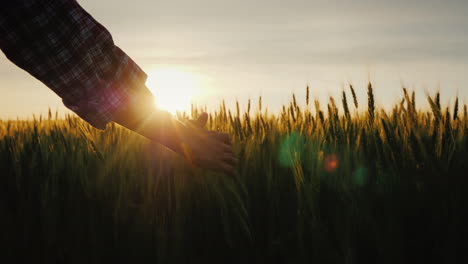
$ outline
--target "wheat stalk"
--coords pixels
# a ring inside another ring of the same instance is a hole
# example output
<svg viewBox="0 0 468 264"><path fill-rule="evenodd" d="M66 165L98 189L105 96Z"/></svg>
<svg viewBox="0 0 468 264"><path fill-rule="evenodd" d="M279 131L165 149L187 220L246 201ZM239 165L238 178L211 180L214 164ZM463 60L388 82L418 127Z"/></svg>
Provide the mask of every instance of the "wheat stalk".
<svg viewBox="0 0 468 264"><path fill-rule="evenodd" d="M372 85L369 81L368 86L368 110L370 122L373 123L375 115L375 104L373 90Z"/></svg>
<svg viewBox="0 0 468 264"><path fill-rule="evenodd" d="M352 85L350 83L349 87L350 85L350 89L352 94L354 105L357 110L358 107L358 102L356 94L354 89Z"/></svg>

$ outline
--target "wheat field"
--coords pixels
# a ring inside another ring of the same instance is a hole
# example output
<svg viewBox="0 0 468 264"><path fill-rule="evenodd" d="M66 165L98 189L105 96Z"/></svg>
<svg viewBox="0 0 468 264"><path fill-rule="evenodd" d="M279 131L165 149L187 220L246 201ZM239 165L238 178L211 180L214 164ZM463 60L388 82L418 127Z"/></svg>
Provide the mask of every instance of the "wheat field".
<svg viewBox="0 0 468 264"><path fill-rule="evenodd" d="M354 86L347 87L340 97L321 102L312 98L307 87L305 104L300 105L294 94L290 103L283 106L279 114L271 114L260 99L248 102L246 111L241 111L239 105L231 112L222 101L219 109L210 113L207 128L229 132L239 161L237 178L191 167L181 157L113 123L103 132L96 130L75 116L60 119L50 112L31 121L0 121L0 229L3 255L18 260L55 263L149 262L156 263L392 263L461 263L466 261L468 209L467 181L468 172L468 107L457 99L451 107L441 105L440 92L426 97L431 110L426 111L416 105L415 93L403 88L400 102L387 111L375 104L373 88L370 83L367 88L368 101L358 103ZM178 113L178 119L196 118L202 110L193 106L191 113Z"/></svg>

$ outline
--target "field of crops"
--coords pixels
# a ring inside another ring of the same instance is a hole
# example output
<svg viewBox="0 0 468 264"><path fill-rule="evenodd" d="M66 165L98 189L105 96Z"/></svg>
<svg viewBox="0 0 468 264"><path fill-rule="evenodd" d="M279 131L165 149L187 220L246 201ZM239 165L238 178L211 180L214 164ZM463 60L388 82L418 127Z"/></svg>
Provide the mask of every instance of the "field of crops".
<svg viewBox="0 0 468 264"><path fill-rule="evenodd" d="M69 116L64 120L55 118L53 114L30 121L0 121L0 239L2 255L19 260L52 263L154 262L165 263L371 263L467 263L468 235L468 107L457 100L449 107L441 105L439 93L427 97L431 111L423 111L416 105L414 93L402 89L401 102L387 112L375 105L372 86L368 84L368 101L358 102L353 88L346 89L339 100L332 98L322 104L309 98L308 90L304 105L299 105L294 96L278 115L270 115L260 100L248 104L247 111L228 111L223 102L217 111L210 113L208 127L228 132L231 136L239 161L237 178L190 167L180 156L116 125L111 125L102 133L75 117ZM192 109L192 113L179 114L180 119L199 116L201 109Z"/></svg>

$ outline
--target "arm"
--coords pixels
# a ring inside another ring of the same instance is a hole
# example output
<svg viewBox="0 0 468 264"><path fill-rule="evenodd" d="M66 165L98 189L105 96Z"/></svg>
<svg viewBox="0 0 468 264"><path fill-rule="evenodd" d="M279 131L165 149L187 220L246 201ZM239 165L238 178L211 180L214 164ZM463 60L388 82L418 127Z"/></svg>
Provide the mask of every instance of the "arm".
<svg viewBox="0 0 468 264"><path fill-rule="evenodd" d="M146 75L131 58L115 45L109 32L96 21L73 0L30 0L13 4L0 10L0 48L11 61L35 77L61 97L65 105L90 124L99 129L105 129L107 123L113 121L173 150L186 158L193 164L206 168L233 174L236 161L229 143L229 137L225 134L209 131L202 128L207 119L205 114L197 126L184 124L174 119L170 114L154 108L152 93L145 87Z"/></svg>

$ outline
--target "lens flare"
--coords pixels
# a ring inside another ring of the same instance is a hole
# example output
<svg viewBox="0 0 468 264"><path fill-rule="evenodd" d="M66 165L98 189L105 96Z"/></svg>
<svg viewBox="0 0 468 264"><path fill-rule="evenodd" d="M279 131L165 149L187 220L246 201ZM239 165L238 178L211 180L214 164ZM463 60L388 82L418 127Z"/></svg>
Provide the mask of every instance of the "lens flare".
<svg viewBox="0 0 468 264"><path fill-rule="evenodd" d="M355 184L359 186L363 186L367 181L367 169L364 167L360 167L353 173L354 179Z"/></svg>
<svg viewBox="0 0 468 264"><path fill-rule="evenodd" d="M331 173L335 172L337 169L339 165L339 161L337 155L333 154L331 154L326 156L323 163L324 169L326 172Z"/></svg>
<svg viewBox="0 0 468 264"><path fill-rule="evenodd" d="M285 137L283 140L279 150L279 161L281 166L286 167L291 167L296 162L301 159L302 152L304 151L304 140L301 135L297 132L293 132Z"/></svg>

